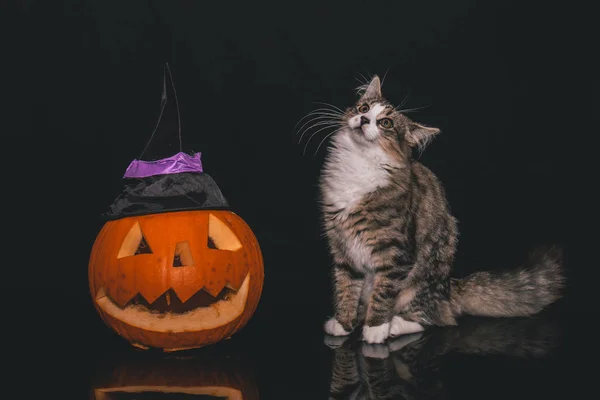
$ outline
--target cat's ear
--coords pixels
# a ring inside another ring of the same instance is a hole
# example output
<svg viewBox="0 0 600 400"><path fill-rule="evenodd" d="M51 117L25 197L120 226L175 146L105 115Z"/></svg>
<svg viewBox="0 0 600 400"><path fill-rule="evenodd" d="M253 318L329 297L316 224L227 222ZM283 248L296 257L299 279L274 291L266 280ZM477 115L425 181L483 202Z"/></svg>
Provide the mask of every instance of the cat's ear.
<svg viewBox="0 0 600 400"><path fill-rule="evenodd" d="M360 89L359 87L359 92L361 92L361 98L377 98L382 96L381 91L381 83L379 78L376 74L372 79L369 84L363 85Z"/></svg>
<svg viewBox="0 0 600 400"><path fill-rule="evenodd" d="M409 146L419 148L419 150L423 150L433 139L436 135L440 133L440 129L432 127L428 127L414 122L411 122L406 133L405 138Z"/></svg>

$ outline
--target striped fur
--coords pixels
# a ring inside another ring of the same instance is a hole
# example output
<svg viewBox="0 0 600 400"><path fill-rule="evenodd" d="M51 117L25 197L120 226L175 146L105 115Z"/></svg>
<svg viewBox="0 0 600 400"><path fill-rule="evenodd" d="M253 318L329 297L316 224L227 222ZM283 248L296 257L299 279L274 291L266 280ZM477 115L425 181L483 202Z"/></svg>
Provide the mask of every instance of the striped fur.
<svg viewBox="0 0 600 400"><path fill-rule="evenodd" d="M504 317L528 315L537 312L560 297L563 282L558 259L552 254L539 254L522 268L500 274L480 272L460 281L450 278L458 236L457 223L450 211L442 185L432 171L411 158L411 148L422 149L440 130L414 123L382 98L379 78L375 77L365 89L355 107L349 108L341 118L341 127L333 137L320 180L323 223L334 264L333 271L335 306L335 316L324 326L328 334L345 336L362 324L363 339L370 343L380 343L390 336L417 332L428 326L457 325L456 318L462 314Z"/></svg>

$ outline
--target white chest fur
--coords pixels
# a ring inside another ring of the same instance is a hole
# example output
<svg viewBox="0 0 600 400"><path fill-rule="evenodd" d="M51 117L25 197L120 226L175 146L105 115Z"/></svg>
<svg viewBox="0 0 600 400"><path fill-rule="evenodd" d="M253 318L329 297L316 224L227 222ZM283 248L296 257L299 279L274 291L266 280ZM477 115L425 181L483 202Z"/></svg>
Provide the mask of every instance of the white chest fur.
<svg viewBox="0 0 600 400"><path fill-rule="evenodd" d="M354 207L360 203L366 194L371 193L379 187L383 187L389 184L389 176L384 167L392 162L389 156L377 146L364 147L357 144L353 141L348 132L341 132L333 141L334 146L324 166L321 188L325 210L338 213L334 223L339 223L342 227L345 220ZM362 239L343 229L335 229L329 234L341 235L345 244L342 250L357 269L369 271L371 265L371 252L367 245Z"/></svg>
<svg viewBox="0 0 600 400"><path fill-rule="evenodd" d="M389 182L389 176L384 165L391 165L394 160L377 145L369 146L361 146L354 142L350 136L350 132L341 131L334 139L332 150L328 157L323 170L322 191L324 203L330 205L337 210L348 209L360 202L364 196L380 187L386 186Z"/></svg>

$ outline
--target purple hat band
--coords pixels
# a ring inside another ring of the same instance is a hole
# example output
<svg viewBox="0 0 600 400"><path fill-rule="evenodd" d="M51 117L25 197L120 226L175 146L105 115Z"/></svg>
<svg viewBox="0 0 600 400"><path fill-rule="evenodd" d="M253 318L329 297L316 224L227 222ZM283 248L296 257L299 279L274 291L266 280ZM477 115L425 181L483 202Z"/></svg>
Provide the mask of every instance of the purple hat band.
<svg viewBox="0 0 600 400"><path fill-rule="evenodd" d="M201 153L198 152L191 156L183 152L179 152L173 156L167 158L151 161L133 160L128 167L124 175L124 178L140 178L157 175L168 174L175 174L185 172L191 172L202 173Z"/></svg>

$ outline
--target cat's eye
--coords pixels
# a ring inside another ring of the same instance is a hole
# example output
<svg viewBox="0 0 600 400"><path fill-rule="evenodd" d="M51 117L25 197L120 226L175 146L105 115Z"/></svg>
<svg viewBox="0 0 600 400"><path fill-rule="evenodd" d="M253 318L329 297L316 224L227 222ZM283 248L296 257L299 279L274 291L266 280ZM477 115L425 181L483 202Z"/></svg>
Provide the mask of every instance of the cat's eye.
<svg viewBox="0 0 600 400"><path fill-rule="evenodd" d="M364 104L360 106L359 105L358 110L360 113L364 113L368 112L370 108L368 104Z"/></svg>
<svg viewBox="0 0 600 400"><path fill-rule="evenodd" d="M392 128L393 126L394 125L392 120L388 118L384 118L378 121L381 127L388 129Z"/></svg>

